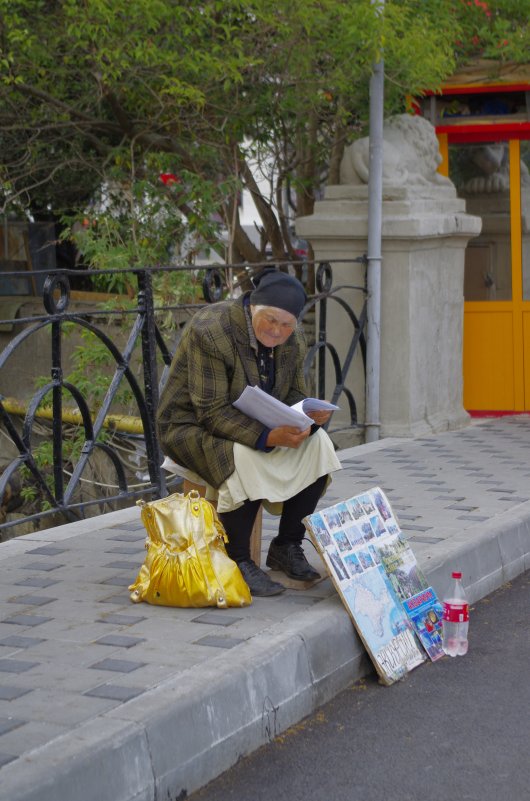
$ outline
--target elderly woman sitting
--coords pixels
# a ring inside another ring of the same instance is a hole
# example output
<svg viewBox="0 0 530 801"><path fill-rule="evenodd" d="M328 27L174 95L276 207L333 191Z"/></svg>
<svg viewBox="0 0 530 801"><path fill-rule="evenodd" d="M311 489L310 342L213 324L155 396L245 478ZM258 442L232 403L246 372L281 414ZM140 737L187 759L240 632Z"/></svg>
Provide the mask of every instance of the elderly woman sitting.
<svg viewBox="0 0 530 801"><path fill-rule="evenodd" d="M303 285L296 279L284 273L268 269L255 282L256 288L238 299L221 302L198 311L185 329L174 356L168 380L161 397L157 418L159 436L163 452L184 468L182 475L207 486L206 498L217 501L218 513L228 536L227 553L238 565L253 595L264 596L279 594L285 589L250 559L250 536L260 505L281 504L281 513L278 534L270 545L266 561L268 567L281 570L292 579L304 581L320 578L305 557L301 544L305 531L302 519L313 512L328 482L329 473L341 468L332 443L322 426L328 420L330 412L311 412L314 425L303 431L288 425L269 429L232 406L247 385L257 386L290 406L308 397L302 372L305 349L302 333L296 325L306 301Z"/></svg>

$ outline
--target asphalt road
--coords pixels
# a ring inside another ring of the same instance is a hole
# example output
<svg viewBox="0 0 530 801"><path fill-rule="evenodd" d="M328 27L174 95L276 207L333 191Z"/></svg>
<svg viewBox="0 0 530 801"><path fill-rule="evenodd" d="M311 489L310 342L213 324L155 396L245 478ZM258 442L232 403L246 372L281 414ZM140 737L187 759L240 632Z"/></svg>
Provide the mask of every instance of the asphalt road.
<svg viewBox="0 0 530 801"><path fill-rule="evenodd" d="M473 606L470 612L470 647L467 656L426 663L412 671L405 680L386 688L378 683L375 675L350 687L321 709L190 797L194 801L530 801L530 571Z"/></svg>

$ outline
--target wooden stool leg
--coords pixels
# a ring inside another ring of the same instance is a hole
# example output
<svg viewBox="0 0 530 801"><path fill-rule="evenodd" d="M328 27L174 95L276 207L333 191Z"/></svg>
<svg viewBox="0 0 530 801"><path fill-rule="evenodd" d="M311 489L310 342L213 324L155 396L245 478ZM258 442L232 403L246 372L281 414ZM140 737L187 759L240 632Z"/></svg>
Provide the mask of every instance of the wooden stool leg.
<svg viewBox="0 0 530 801"><path fill-rule="evenodd" d="M250 541L250 555L252 559L259 568L261 559L261 549L262 527L262 508L260 505L252 531Z"/></svg>

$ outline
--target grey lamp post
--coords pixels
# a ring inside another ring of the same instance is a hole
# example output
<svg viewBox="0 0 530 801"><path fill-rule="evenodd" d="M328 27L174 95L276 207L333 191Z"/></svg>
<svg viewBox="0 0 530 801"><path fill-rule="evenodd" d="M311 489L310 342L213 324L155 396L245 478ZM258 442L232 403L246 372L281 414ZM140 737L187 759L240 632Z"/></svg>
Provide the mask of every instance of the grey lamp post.
<svg viewBox="0 0 530 801"><path fill-rule="evenodd" d="M378 60L374 63L370 83L369 136L369 184L367 263L367 360L365 424L366 430L366 443L379 440L380 425L379 412L381 326L381 267L382 197L383 147L384 86L384 60L380 51ZM373 0L379 14L384 13L384 0Z"/></svg>

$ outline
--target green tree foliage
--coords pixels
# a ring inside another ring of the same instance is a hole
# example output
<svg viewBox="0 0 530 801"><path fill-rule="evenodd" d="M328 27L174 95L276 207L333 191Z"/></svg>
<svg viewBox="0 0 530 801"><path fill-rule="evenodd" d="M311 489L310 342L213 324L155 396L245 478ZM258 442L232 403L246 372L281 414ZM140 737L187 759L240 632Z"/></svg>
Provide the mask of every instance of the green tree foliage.
<svg viewBox="0 0 530 801"><path fill-rule="evenodd" d="M0 0L0 177L5 209L25 210L37 218L51 214L90 219L81 236L89 262L98 265L166 263L175 244L205 242L232 261L262 261L267 245L276 259L293 254L288 219L312 212L315 195L324 183L336 181L343 145L366 130L368 87L373 62L384 51L388 111L403 110L406 95L437 88L461 60L476 54L521 60L527 51L529 0L506 0L487 3L469 0L386 0L383 7L370 0L137 0ZM261 245L254 245L240 224L238 200L242 187L251 191L261 220ZM256 178L260 171L271 180L266 192ZM220 244L223 232L228 232L229 253Z"/></svg>

